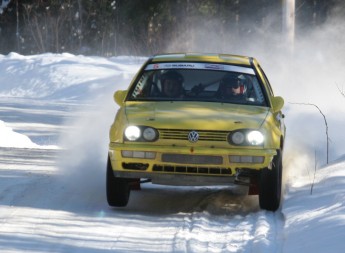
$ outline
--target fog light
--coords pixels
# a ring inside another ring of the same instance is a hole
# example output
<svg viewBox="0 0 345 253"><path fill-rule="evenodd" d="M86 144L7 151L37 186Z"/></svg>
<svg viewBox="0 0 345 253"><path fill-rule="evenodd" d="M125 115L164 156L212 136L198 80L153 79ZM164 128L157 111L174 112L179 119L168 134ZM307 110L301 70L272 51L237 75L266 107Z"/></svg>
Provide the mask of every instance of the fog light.
<svg viewBox="0 0 345 253"><path fill-rule="evenodd" d="M155 159L156 155L156 153L154 152L145 152L145 158L150 159Z"/></svg>
<svg viewBox="0 0 345 253"><path fill-rule="evenodd" d="M244 163L252 163L253 159L252 158L254 157L250 156L241 156L241 162Z"/></svg>
<svg viewBox="0 0 345 253"><path fill-rule="evenodd" d="M264 156L246 156L230 155L229 157L229 161L233 163L263 163L264 161Z"/></svg>
<svg viewBox="0 0 345 253"><path fill-rule="evenodd" d="M145 152L141 151L133 151L133 158L145 158Z"/></svg>
<svg viewBox="0 0 345 253"><path fill-rule="evenodd" d="M231 155L232 156L229 156L230 163L231 162L236 163L240 163L240 156Z"/></svg>
<svg viewBox="0 0 345 253"><path fill-rule="evenodd" d="M156 152L152 152L138 151L134 151L122 150L121 153L122 157L127 158L140 158L151 159L155 159L156 155Z"/></svg>
<svg viewBox="0 0 345 253"><path fill-rule="evenodd" d="M253 163L263 163L264 161L264 157L262 156L254 156L253 159Z"/></svg>
<svg viewBox="0 0 345 253"><path fill-rule="evenodd" d="M129 158L133 157L133 151L129 151L123 150L121 152L122 157L131 157Z"/></svg>

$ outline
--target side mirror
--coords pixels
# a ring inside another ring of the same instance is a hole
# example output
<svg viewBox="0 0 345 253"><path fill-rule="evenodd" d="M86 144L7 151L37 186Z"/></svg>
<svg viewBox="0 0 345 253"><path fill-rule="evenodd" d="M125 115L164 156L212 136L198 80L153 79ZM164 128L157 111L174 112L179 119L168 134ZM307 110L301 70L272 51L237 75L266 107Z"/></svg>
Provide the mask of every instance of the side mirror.
<svg viewBox="0 0 345 253"><path fill-rule="evenodd" d="M122 106L124 104L124 100L126 96L128 91L126 90L119 90L115 92L114 95L114 99L116 103L120 106Z"/></svg>
<svg viewBox="0 0 345 253"><path fill-rule="evenodd" d="M272 108L274 113L278 112L283 108L284 104L284 100L283 98L279 96L274 96L276 97L273 97L271 101L272 103Z"/></svg>

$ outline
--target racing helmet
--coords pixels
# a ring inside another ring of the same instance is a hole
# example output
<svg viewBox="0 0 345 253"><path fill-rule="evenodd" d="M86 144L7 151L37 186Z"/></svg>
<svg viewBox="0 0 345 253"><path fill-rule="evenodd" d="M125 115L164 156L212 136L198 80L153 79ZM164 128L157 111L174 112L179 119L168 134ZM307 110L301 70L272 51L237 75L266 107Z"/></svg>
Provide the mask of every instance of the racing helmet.
<svg viewBox="0 0 345 253"><path fill-rule="evenodd" d="M165 80L173 80L177 81L177 82L182 88L182 85L184 81L184 79L182 75L176 71L168 71L163 74L162 74L160 79L162 84L164 84Z"/></svg>
<svg viewBox="0 0 345 253"><path fill-rule="evenodd" d="M245 85L244 86L244 81L241 77L236 74L232 73L229 73L225 75L220 82L219 90L223 91L228 87L232 88L237 89L240 87L240 94L245 94L247 89Z"/></svg>

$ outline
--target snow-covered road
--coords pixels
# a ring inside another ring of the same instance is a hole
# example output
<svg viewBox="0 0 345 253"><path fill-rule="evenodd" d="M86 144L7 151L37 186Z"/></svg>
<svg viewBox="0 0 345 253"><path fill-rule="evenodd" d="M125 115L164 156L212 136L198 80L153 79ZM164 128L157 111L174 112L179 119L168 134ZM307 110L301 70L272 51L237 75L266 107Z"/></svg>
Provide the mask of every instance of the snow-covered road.
<svg viewBox="0 0 345 253"><path fill-rule="evenodd" d="M61 253L87 252L91 253L102 252L269 252L293 253L298 252L341 253L345 247L345 186L345 157L341 156L344 137L342 130L345 123L342 117L329 117L333 162L326 166L320 166L314 154L316 148L318 152L317 157L323 157L324 152L322 120L319 115L299 107L287 106L288 141L286 146L284 161L286 184L282 206L276 213L259 210L256 196L240 195L240 189L231 187L172 187L144 184L141 191L133 191L128 207L122 208L110 208L107 204L105 194L105 166L107 153L108 131L117 108L112 97L113 92L126 86L135 72L140 66L142 59L130 57L107 59L68 55L55 55L49 54L30 56L10 55L0 57L0 253L54 252Z"/></svg>
<svg viewBox="0 0 345 253"><path fill-rule="evenodd" d="M134 192L127 208L109 208L106 203L103 180L97 180L91 184L83 181L82 171L72 179L60 174L55 160L60 154L61 150L38 149L1 148L0 169L1 186L0 213L0 246L1 252L127 252L275 252L281 248L279 234L283 226L283 218L280 212L272 213L258 210L256 197L236 195L231 188L179 188L144 185L142 191ZM99 173L104 174L104 168L99 168Z"/></svg>

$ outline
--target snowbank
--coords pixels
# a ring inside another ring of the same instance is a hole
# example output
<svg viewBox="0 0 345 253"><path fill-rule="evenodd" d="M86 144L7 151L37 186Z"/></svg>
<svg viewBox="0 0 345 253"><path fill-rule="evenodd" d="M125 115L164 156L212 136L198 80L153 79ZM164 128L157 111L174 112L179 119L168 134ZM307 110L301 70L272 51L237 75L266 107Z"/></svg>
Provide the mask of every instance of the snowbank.
<svg viewBox="0 0 345 253"><path fill-rule="evenodd" d="M322 253L326 252L339 253L344 251L345 239L344 231L345 227L345 158L344 160L316 170L312 167L304 168L305 172L303 176L294 177L290 179L290 185L286 195L282 210L285 219L284 232L284 252L305 252Z"/></svg>
<svg viewBox="0 0 345 253"><path fill-rule="evenodd" d="M14 131L9 127L6 126L5 122L4 122L0 120L0 147L22 148L34 148L39 149L37 148L48 149L55 149L59 147L53 145L47 146L41 146L34 143L30 140L30 138L22 134L18 133Z"/></svg>
<svg viewBox="0 0 345 253"><path fill-rule="evenodd" d="M36 148L39 146L35 144L26 136L15 132L10 128L6 126L4 122L0 120L0 146L3 147L8 147L27 148Z"/></svg>

